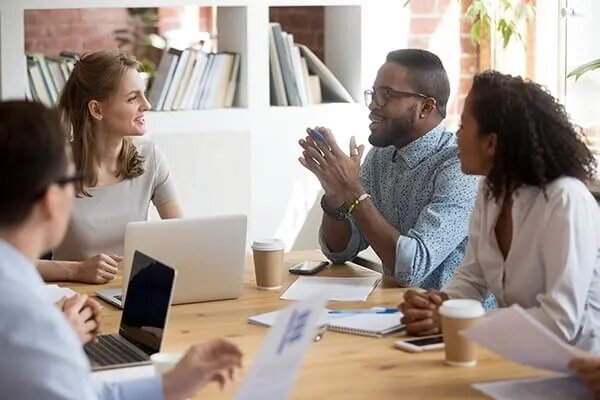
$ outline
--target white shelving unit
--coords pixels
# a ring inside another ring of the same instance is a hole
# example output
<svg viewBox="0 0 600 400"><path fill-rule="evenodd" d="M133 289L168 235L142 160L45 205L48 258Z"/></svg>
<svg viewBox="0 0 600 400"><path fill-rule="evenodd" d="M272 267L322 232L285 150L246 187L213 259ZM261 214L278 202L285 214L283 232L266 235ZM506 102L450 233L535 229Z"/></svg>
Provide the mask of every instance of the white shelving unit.
<svg viewBox="0 0 600 400"><path fill-rule="evenodd" d="M350 136L355 135L359 142L366 143L368 135L368 110L362 104L362 91L370 86L388 51L406 46L408 26L401 0L96 0L0 0L0 98L23 98L26 81L26 64L24 54L24 14L26 10L128 7L216 6L219 50L239 52L243 57L236 101L237 108L224 109L165 112L149 112L147 118L148 134L165 152L177 184L186 215L194 216L241 212L250 215L249 240L263 236L281 236L290 247L304 224L306 216L315 203L319 186L315 178L296 161L302 152L296 141L303 136L305 127L319 125L331 127L344 149ZM326 104L304 107L270 107L269 102L269 69L268 42L269 8L285 6L325 6L325 62L356 100L356 104Z"/></svg>

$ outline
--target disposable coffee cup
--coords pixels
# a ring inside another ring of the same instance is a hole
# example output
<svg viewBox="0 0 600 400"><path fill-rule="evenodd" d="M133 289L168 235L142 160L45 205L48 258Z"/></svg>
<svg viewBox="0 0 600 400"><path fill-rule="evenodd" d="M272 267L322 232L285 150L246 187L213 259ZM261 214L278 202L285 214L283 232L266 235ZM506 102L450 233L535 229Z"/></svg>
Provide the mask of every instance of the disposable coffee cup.
<svg viewBox="0 0 600 400"><path fill-rule="evenodd" d="M285 246L283 241L279 239L264 239L254 241L252 245L254 260L256 283L259 289L273 290L281 288L284 268L284 250Z"/></svg>
<svg viewBox="0 0 600 400"><path fill-rule="evenodd" d="M150 359L154 368L156 375L161 375L171 370L179 361L184 354L177 352L160 352L151 355Z"/></svg>
<svg viewBox="0 0 600 400"><path fill-rule="evenodd" d="M477 300L463 299L446 300L439 308L439 313L441 317L443 334L445 346L445 363L454 366L471 367L477 365L477 344L469 340L460 334L461 331L475 325L485 315L485 311L481 303Z"/></svg>

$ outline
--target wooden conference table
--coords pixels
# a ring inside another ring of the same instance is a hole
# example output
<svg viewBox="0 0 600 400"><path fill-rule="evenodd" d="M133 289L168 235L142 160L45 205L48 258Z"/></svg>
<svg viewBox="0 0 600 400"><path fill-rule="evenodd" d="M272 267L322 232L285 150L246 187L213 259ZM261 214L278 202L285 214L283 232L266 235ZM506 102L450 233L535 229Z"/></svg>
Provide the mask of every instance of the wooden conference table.
<svg viewBox="0 0 600 400"><path fill-rule="evenodd" d="M473 368L447 367L443 362L443 351L437 351L413 354L394 349L393 344L403 333L395 334L382 338L374 338L328 331L320 342L313 343L307 353L292 392L291 399L394 399L398 398L415 399L465 399L486 398L481 393L470 387L472 383L547 375L543 371L514 364L481 348L478 365ZM256 289L252 260L249 256L246 268L244 290L240 299L172 306L164 349L168 351L182 351L194 343L216 337L225 337L238 345L244 353L244 367L236 381L222 392L212 383L198 394L197 399L231 399L243 378L248 372L266 336L268 328L247 323L248 316L279 309L290 302L278 299L280 295L296 277L287 273L282 289L276 292ZM375 305L386 306L397 306L405 289L398 288L386 277L369 297L366 303L360 302L351 303L329 302L329 308L364 308ZM117 332L121 311L101 301L104 308L101 321L103 333ZM367 269L350 266L334 266L320 274L328 276L362 276L375 273ZM286 266L298 261L323 258L317 250L290 253L286 255ZM77 284L68 284L74 290L91 295L102 286ZM121 278L117 278L105 287L119 287Z"/></svg>

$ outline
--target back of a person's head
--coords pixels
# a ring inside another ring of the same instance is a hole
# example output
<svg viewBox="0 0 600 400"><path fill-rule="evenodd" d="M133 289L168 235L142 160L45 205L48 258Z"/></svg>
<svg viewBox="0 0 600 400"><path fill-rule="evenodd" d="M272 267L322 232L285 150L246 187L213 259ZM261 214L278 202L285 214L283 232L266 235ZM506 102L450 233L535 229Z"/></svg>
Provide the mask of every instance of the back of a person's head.
<svg viewBox="0 0 600 400"><path fill-rule="evenodd" d="M516 185L525 184L541 187L561 176L569 176L584 180L591 177L595 169L594 157L571 122L562 104L540 85L517 76L506 75L495 71L486 71L475 76L469 96L471 111L478 124L480 134L496 133L497 137L496 153L492 169L488 177L488 183L495 197Z"/></svg>
<svg viewBox="0 0 600 400"><path fill-rule="evenodd" d="M0 102L0 172L0 186L2 194L0 196L0 228L12 227L24 221L29 215L33 206L48 185L63 177L67 170L68 163L66 151L66 136L57 110L48 108L38 102L14 101Z"/></svg>
<svg viewBox="0 0 600 400"><path fill-rule="evenodd" d="M445 119L447 103L450 93L450 88L448 76L444 67L438 56L426 50L418 49L401 49L390 52L387 56L386 62L395 63L404 67L408 70L407 79L409 84L414 91L433 97L436 101L438 113Z"/></svg>

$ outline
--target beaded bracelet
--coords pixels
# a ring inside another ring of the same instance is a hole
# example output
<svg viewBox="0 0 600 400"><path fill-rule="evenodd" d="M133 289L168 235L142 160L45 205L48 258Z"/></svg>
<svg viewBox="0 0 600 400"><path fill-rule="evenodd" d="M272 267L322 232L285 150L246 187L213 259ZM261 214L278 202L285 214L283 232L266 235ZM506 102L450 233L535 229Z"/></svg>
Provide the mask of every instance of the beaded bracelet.
<svg viewBox="0 0 600 400"><path fill-rule="evenodd" d="M361 195L353 200L350 204L348 208L348 214L352 214L352 213L360 203L364 200L368 198L371 198L371 195L367 193L365 193Z"/></svg>

